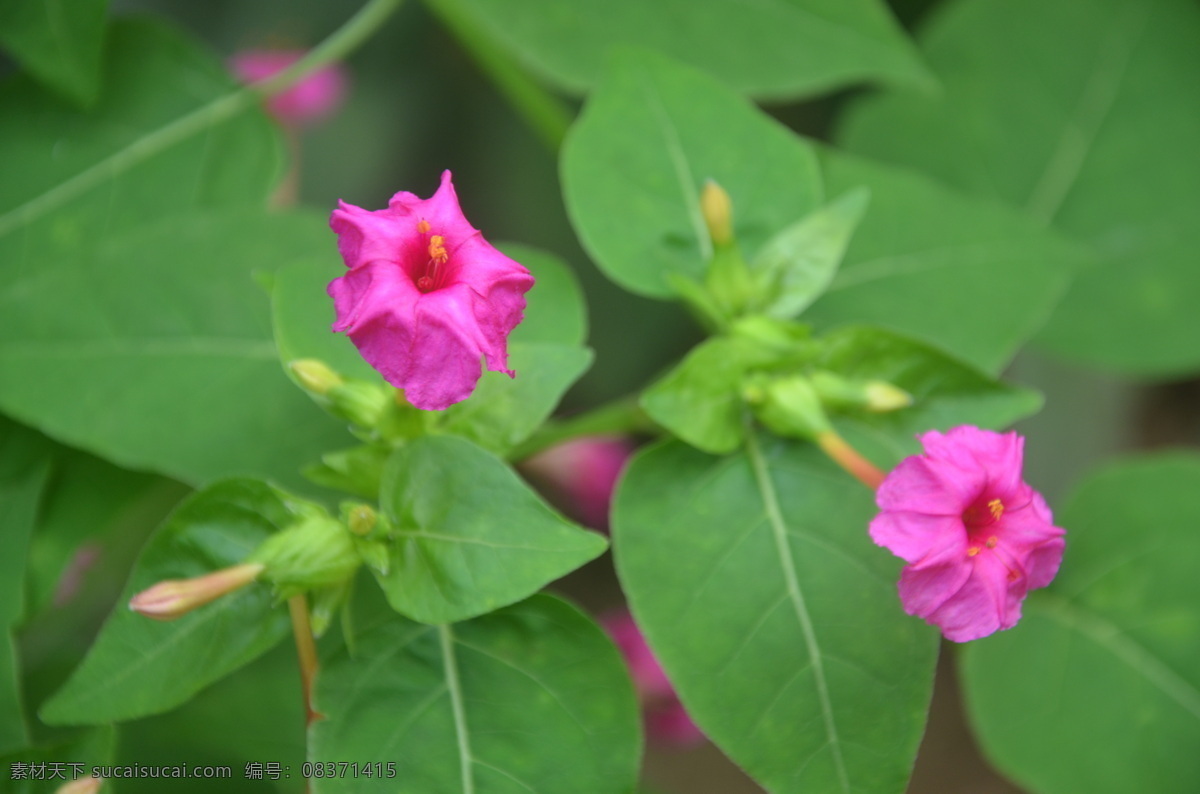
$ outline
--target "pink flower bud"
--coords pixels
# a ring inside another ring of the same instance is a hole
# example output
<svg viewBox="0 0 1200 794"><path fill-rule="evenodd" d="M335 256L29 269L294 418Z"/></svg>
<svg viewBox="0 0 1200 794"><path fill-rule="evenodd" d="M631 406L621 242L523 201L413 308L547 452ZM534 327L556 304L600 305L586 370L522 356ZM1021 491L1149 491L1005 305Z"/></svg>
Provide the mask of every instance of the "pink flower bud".
<svg viewBox="0 0 1200 794"><path fill-rule="evenodd" d="M703 741L705 737L687 713L662 668L648 646L640 630L626 609L601 619L601 625L614 641L625 660L642 706L647 735L652 739L680 746L692 745Z"/></svg>
<svg viewBox="0 0 1200 794"><path fill-rule="evenodd" d="M245 563L195 578L163 581L135 595L129 603L130 609L153 619L165 621L176 619L222 596L235 591L255 580L264 569L264 565L257 563Z"/></svg>
<svg viewBox="0 0 1200 794"><path fill-rule="evenodd" d="M926 453L903 459L877 489L877 503L882 512L871 521L870 538L907 561L898 584L904 610L940 627L945 637L958 643L977 639L1016 625L1021 616L1021 606L1028 590L1048 585L1057 573L1065 549L1064 530L1053 525L1052 515L1042 496L1022 481L1023 438L1014 433L1001 434L963 425L943 434L933 430L920 437Z"/></svg>
<svg viewBox="0 0 1200 794"><path fill-rule="evenodd" d="M439 190L428 200L407 192L395 193L386 209L371 212L341 201L329 224L338 237L338 247L349 271L329 284L337 315L333 331L347 333L366 361L392 385L404 390L407 401L419 409L440 410L470 397L481 374L480 357L486 357L487 369L515 375L507 366L507 336L524 317L525 297L535 281L529 271L491 246L463 215L448 171L443 172Z"/></svg>
<svg viewBox="0 0 1200 794"><path fill-rule="evenodd" d="M332 114L340 104L344 94L347 80L342 69L335 63L320 68L302 79L290 88L269 99L266 108L284 126L300 126L315 122ZM252 83L265 79L290 66L306 54L304 50L249 50L235 54L230 60L230 67L243 82Z"/></svg>

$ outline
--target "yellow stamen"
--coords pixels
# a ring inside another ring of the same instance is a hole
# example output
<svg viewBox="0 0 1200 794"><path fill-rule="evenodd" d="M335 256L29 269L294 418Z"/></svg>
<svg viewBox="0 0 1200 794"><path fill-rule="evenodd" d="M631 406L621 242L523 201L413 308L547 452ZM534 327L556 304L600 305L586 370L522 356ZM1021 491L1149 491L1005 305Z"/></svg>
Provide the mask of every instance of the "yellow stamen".
<svg viewBox="0 0 1200 794"><path fill-rule="evenodd" d="M430 232L431 227L428 221L423 219L418 222L417 227L418 232L422 234L426 234Z"/></svg>
<svg viewBox="0 0 1200 794"><path fill-rule="evenodd" d="M981 548L977 546L973 546L968 548L967 553L969 557L973 557L977 555L981 550Z"/></svg>
<svg viewBox="0 0 1200 794"><path fill-rule="evenodd" d="M985 546L989 549L994 549L998 542L998 538L995 536L990 536L985 543Z"/></svg>
<svg viewBox="0 0 1200 794"><path fill-rule="evenodd" d="M439 264L445 263L448 259L448 254L444 246L444 237L440 235L431 236L428 248L431 260Z"/></svg>
<svg viewBox="0 0 1200 794"><path fill-rule="evenodd" d="M989 501L987 505L991 513L993 520L998 520L1002 515L1004 511L1004 506L1001 500L997 498Z"/></svg>

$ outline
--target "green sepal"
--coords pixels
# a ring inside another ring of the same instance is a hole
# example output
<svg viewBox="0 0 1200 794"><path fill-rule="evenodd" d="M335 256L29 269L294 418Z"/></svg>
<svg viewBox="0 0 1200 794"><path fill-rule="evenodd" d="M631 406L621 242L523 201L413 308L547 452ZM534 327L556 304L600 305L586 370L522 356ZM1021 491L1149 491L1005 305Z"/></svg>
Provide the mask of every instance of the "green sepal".
<svg viewBox="0 0 1200 794"><path fill-rule="evenodd" d="M342 523L324 514L306 516L302 521L270 536L247 558L247 562L260 562L266 566L259 579L273 583L280 600L311 589L327 587L345 582L354 574L361 562L354 543L354 538Z"/></svg>

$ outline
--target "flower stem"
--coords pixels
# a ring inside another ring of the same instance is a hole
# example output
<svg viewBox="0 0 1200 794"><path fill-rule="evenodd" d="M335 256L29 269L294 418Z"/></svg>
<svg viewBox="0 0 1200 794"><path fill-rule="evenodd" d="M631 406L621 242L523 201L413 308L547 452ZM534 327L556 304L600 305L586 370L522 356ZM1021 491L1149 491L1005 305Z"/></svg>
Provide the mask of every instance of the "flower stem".
<svg viewBox="0 0 1200 794"><path fill-rule="evenodd" d="M318 659L309 617L309 613L306 598L303 593L289 598L288 603L297 649L300 666L301 680L306 713L306 724L311 725L319 716L313 707L312 694L313 683L318 667Z"/></svg>
<svg viewBox="0 0 1200 794"><path fill-rule="evenodd" d="M545 449L579 437L593 435L619 435L635 433L658 433L661 429L639 408L636 397L625 397L568 419L548 422L509 454L509 460L521 461Z"/></svg>
<svg viewBox="0 0 1200 794"><path fill-rule="evenodd" d="M157 154L234 116L268 97L281 92L310 73L330 62L341 59L358 46L398 7L402 0L370 0L359 12L292 66L266 79L224 95L136 139L128 145L0 216L0 236L43 217L75 198Z"/></svg>
<svg viewBox="0 0 1200 794"><path fill-rule="evenodd" d="M885 478L885 474L859 453L834 430L828 430L817 434L816 440L821 449L835 462L869 488L876 490Z"/></svg>
<svg viewBox="0 0 1200 794"><path fill-rule="evenodd" d="M557 152L571 124L571 113L564 103L528 76L513 60L509 54L495 46L495 38L487 33L464 9L460 0L427 0L427 4L453 33L514 107L525 119L534 132L552 152Z"/></svg>

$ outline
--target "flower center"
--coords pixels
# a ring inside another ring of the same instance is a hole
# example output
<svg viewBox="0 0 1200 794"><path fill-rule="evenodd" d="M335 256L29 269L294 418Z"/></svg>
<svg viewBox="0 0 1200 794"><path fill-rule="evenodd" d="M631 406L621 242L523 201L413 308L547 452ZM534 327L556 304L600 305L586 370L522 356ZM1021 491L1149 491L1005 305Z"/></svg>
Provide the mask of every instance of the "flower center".
<svg viewBox="0 0 1200 794"><path fill-rule="evenodd" d="M444 235L429 235L431 227L428 221L421 219L417 225L417 230L423 236L428 235L427 252L428 258L415 281L417 288L423 293L428 293L440 287L444 269L449 257L446 249Z"/></svg>
<svg viewBox="0 0 1200 794"><path fill-rule="evenodd" d="M1005 511L1005 507L1001 499L994 498L985 502L979 499L964 511L962 517L963 522L967 529L970 544L967 550L968 556L973 557L980 553L983 548L994 549L998 543L998 537L988 531L1001 517Z"/></svg>

